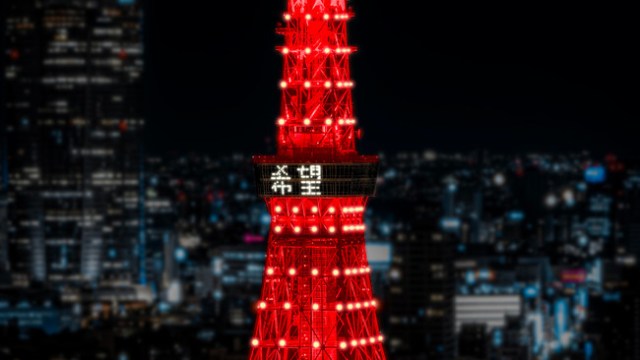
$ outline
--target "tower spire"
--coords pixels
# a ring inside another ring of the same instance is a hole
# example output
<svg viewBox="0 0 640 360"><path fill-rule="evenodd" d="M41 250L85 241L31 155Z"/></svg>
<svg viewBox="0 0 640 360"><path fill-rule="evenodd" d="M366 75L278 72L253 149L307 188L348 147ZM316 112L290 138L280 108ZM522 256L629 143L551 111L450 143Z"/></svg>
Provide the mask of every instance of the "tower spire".
<svg viewBox="0 0 640 360"><path fill-rule="evenodd" d="M284 37L284 45L278 48L283 57L283 72L280 84L282 91L281 115L277 122L278 126L278 154L291 156L298 150L303 148L315 155L324 155L331 154L338 156L355 153L356 123L353 112L352 97L353 81L350 74L349 57L357 50L348 44L347 31L347 22L354 15L346 9L344 1L332 0L294 0L289 2L288 10L283 14L284 26L278 29Z"/></svg>
<svg viewBox="0 0 640 360"><path fill-rule="evenodd" d="M277 30L284 36L284 45L277 48L283 56L282 96L281 113L277 121L277 154L273 156L254 156L258 192L265 200L272 218L261 297L256 306L257 316L250 354L250 360L372 360L384 360L383 337L378 328L377 315L378 301L373 297L369 267L366 255L364 213L368 197L374 194L378 167L378 156L365 156L357 154L356 141L359 134L353 112L352 89L354 84L350 74L349 57L357 50L347 43L347 21L354 16L347 8L344 0L288 0L287 10L283 15L284 25Z"/></svg>

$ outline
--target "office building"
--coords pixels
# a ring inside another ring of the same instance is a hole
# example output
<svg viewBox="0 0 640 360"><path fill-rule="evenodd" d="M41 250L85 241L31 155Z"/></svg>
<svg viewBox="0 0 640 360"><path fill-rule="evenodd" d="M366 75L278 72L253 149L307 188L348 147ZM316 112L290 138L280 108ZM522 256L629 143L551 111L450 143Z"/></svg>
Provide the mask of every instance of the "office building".
<svg viewBox="0 0 640 360"><path fill-rule="evenodd" d="M141 157L140 134L144 124L141 105L143 54L141 23L142 11L139 3L129 0L102 0L98 1L54 0L33 1L13 0L8 3L5 34L8 58L5 69L6 93L5 103L9 183L8 190L8 240L13 284L19 287L41 282L54 287L74 286L92 283L110 287L127 286L137 282L138 256L145 244L141 206Z"/></svg>

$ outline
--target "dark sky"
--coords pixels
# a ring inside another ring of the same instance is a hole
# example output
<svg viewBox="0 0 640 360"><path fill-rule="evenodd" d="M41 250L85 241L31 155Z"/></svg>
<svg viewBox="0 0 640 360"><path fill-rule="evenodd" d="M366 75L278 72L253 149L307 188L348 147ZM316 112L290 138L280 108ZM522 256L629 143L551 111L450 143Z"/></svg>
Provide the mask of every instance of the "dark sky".
<svg viewBox="0 0 640 360"><path fill-rule="evenodd" d="M517 2L500 6L476 1L472 7L458 2L354 0L352 4L357 16L350 24L351 43L360 49L352 58L352 71L355 82L355 110L365 134L361 149L366 152L433 149L449 151L484 149L502 152L588 150L598 153L610 151L633 156L638 148L638 89L637 22L631 9L600 3L593 7L587 2L565 5ZM146 28L147 48L147 70L148 150L153 153L197 151L215 154L239 151L266 153L265 139L272 136L279 107L278 82L281 70L281 56L273 49L283 41L274 31L285 7L285 0L235 0L208 2L205 7L200 0L164 1L149 0L147 6Z"/></svg>

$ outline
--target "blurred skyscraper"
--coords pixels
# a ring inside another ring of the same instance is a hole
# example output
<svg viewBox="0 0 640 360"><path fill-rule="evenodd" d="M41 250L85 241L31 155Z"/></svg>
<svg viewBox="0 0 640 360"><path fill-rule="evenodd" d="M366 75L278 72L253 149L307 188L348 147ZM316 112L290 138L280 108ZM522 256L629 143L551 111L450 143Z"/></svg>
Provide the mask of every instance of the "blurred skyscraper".
<svg viewBox="0 0 640 360"><path fill-rule="evenodd" d="M6 100L5 104L9 182L8 187L8 247L13 285L27 286L37 281L54 286L79 285L99 282L107 287L135 283L139 265L136 254L144 253L144 206L140 196L142 187L140 134L144 124L141 102L142 94L143 50L141 24L142 6L133 0L10 0L7 5L6 30Z"/></svg>
<svg viewBox="0 0 640 360"><path fill-rule="evenodd" d="M5 141L2 131L0 131L0 140L2 141L0 147L0 286L6 285L8 277L9 260L8 257L7 228L7 211L6 193L8 182L8 174Z"/></svg>
<svg viewBox="0 0 640 360"><path fill-rule="evenodd" d="M4 187L4 185L0 185L0 286L5 284L7 282L7 278L9 266L8 252L7 233L7 214L6 193Z"/></svg>
<svg viewBox="0 0 640 360"><path fill-rule="evenodd" d="M410 212L404 216L412 224L409 232L397 234L394 240L394 261L390 274L390 283L388 299L389 323L389 340L390 352L395 358L410 360L437 359L443 360L454 359L454 312L453 303L455 292L455 281L453 268L454 256L454 234L446 233L441 230L443 218L445 223L454 222L452 217L441 218L441 212L449 204L452 208L454 203L451 188L444 189L443 206L439 206L437 198L424 197L419 204L406 205ZM435 187L433 183L425 187Z"/></svg>

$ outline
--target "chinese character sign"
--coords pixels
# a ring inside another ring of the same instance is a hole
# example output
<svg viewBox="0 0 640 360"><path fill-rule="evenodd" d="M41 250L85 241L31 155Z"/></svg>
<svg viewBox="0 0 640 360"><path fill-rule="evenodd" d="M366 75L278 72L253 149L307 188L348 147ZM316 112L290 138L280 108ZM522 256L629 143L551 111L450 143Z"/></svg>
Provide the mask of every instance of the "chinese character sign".
<svg viewBox="0 0 640 360"><path fill-rule="evenodd" d="M314 165L306 166L302 165L297 168L298 173L300 174L301 182L301 196L317 196L321 195L320 186L321 185L322 173L321 165Z"/></svg>
<svg viewBox="0 0 640 360"><path fill-rule="evenodd" d="M271 188L273 192L282 195L290 194L292 192L293 188L290 182L291 178L288 173L288 165L276 165L276 171L271 174L270 180L273 182Z"/></svg>
<svg viewBox="0 0 640 360"><path fill-rule="evenodd" d="M360 163L338 164L333 163L313 164L306 163L302 164L260 164L256 166L257 180L257 191L260 196L310 197L343 196L353 196L365 194L374 195L377 176L377 163Z"/></svg>
<svg viewBox="0 0 640 360"><path fill-rule="evenodd" d="M321 187L322 183L322 165L297 165L290 175L289 171L290 165L276 165L275 170L270 175L270 188L273 194L280 195L318 196L322 195ZM295 184L299 184L299 186L294 187Z"/></svg>

